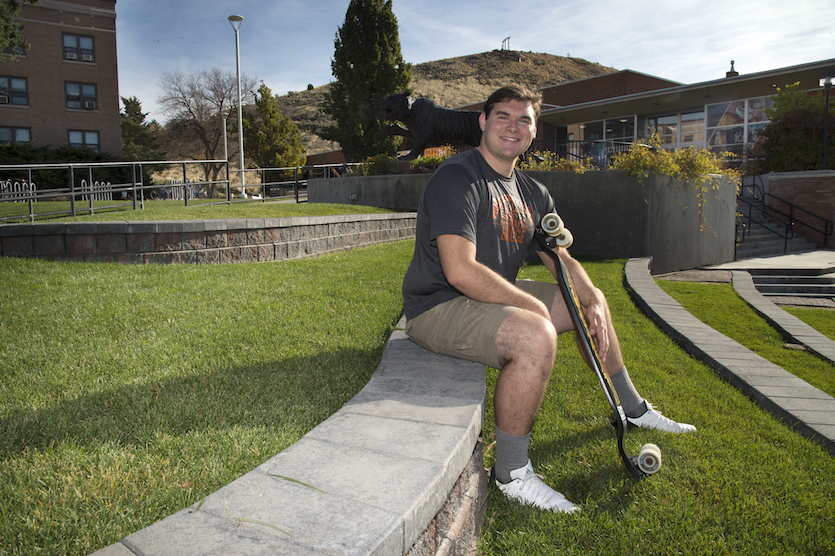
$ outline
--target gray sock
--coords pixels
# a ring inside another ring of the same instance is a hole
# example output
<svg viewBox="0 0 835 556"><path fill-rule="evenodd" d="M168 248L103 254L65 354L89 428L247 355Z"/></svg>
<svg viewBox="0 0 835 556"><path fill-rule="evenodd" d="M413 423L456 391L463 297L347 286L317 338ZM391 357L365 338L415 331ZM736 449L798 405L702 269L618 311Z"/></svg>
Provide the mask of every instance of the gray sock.
<svg viewBox="0 0 835 556"><path fill-rule="evenodd" d="M630 417L637 417L643 414L647 409L642 398L637 392L629 377L625 366L617 373L610 376L612 384L626 415Z"/></svg>
<svg viewBox="0 0 835 556"><path fill-rule="evenodd" d="M496 461L494 467L495 476L500 483L507 483L511 481L510 472L525 466L528 462L528 449L531 437L530 433L524 436L516 436L505 433L496 427L495 429L496 443Z"/></svg>

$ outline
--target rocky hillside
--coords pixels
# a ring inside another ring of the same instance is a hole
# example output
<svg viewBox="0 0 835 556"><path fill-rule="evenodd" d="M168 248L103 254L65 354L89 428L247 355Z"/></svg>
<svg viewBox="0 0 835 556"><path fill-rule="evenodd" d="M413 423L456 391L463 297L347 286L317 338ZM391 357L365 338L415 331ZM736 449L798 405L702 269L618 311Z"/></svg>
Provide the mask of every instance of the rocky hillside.
<svg viewBox="0 0 835 556"><path fill-rule="evenodd" d="M502 85L515 83L534 89L560 83L613 72L618 70L577 58L564 57L540 53L494 50L494 51L418 64L412 67L412 87L415 96L428 98L447 108L455 108L484 101L491 92ZM293 92L277 98L280 110L297 124L302 132L304 144L310 154L323 152L340 148L336 144L322 140L315 133L315 129L329 124L331 120L318 109L330 84L299 92Z"/></svg>

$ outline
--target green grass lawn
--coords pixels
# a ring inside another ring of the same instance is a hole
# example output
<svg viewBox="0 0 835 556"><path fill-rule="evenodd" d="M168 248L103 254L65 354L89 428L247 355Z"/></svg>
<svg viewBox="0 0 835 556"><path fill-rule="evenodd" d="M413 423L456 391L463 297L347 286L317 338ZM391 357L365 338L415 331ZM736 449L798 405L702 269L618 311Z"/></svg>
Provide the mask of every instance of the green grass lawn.
<svg viewBox="0 0 835 556"><path fill-rule="evenodd" d="M88 554L197 501L279 452L344 404L368 381L402 307L400 285L414 245L408 241L307 260L235 265L126 266L0 259L0 417L2 421L0 488L0 554ZM638 430L628 433L627 450L635 454L643 443L655 442L664 453L661 472L637 483L619 461L608 407L592 372L582 363L571 334L561 335L558 359L546 399L534 430L531 455L537 471L583 509L572 516L549 514L509 502L490 486L480 550L486 555L530 554L831 554L835 549L831 522L835 511L835 466L832 456L780 423L680 349L635 308L622 285L623 260L587 262L589 273L608 296L631 375L640 392L669 416L697 425L698 432L685 436ZM485 433L488 465L493 426L492 398L488 400ZM543 266L525 267L523 277L549 279ZM488 371L489 394L498 372Z"/></svg>
<svg viewBox="0 0 835 556"><path fill-rule="evenodd" d="M378 361L391 328L402 312L401 282L414 245L408 241L301 261L228 265L146 265L82 264L0 258L0 421L3 433L0 439L0 554L88 554L194 503L287 447L338 409L366 384Z"/></svg>
<svg viewBox="0 0 835 556"><path fill-rule="evenodd" d="M93 215L79 211L84 207L89 207L89 203L77 203L77 217L59 216L38 218L35 222L131 221L178 220L240 218L263 218L357 214L389 213L393 210L365 206L317 203L297 203L263 202L257 201L210 205L201 200L191 201L187 208L182 201L156 201L145 201L145 209L133 211L131 207L94 211ZM0 217L28 214L28 206L24 203L0 203ZM70 202L40 202L35 204L36 213L44 213L70 210ZM95 207L116 204L112 202L94 202ZM28 216L19 221L28 223Z"/></svg>
<svg viewBox="0 0 835 556"><path fill-rule="evenodd" d="M732 284L711 284L658 280L658 285L680 303L692 314L711 327L830 395L835 395L835 365L819 358L809 352L786 348L782 335L754 312L736 293ZM808 309L804 314L824 330L832 331L835 320L835 311L821 311L810 313Z"/></svg>
<svg viewBox="0 0 835 556"><path fill-rule="evenodd" d="M835 311L827 309L819 309L795 307L788 307L785 310L811 326L821 333L825 335L831 339L835 340Z"/></svg>
<svg viewBox="0 0 835 556"><path fill-rule="evenodd" d="M835 549L832 521L835 510L835 460L817 445L800 437L678 348L633 305L622 284L623 260L585 263L590 275L608 297L629 371L639 391L669 417L695 424L699 431L685 436L636 429L627 433L627 451L635 455L643 443L655 442L663 452L663 466L659 473L636 483L618 457L609 409L592 372L582 363L572 333L561 335L558 359L545 402L533 431L531 457L539 474L583 509L569 516L541 512L504 500L495 487L490 487L486 513L486 528L479 547L484 555L577 554L637 555L654 554L832 554ZM525 278L549 279L544 267L534 265L523 270ZM484 438L489 447L494 426L490 402ZM488 381L493 385L498 372L490 371Z"/></svg>

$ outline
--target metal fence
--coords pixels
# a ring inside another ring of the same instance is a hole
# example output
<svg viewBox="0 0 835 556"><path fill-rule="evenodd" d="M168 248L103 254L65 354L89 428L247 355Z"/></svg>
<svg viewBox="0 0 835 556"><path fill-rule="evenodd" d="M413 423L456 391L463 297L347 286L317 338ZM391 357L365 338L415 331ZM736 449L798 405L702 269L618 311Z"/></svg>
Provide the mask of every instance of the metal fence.
<svg viewBox="0 0 835 556"><path fill-rule="evenodd" d="M630 142L607 140L585 140L581 141L569 140L537 140L533 141L529 152L551 152L562 158L572 161L589 161L594 168L607 169L615 155L628 152L634 144Z"/></svg>
<svg viewBox="0 0 835 556"><path fill-rule="evenodd" d="M308 178L339 177L345 174L352 165L344 164L238 170L230 171L227 160L187 160L178 161L104 162L84 163L0 165L0 221L34 221L40 218L93 214L98 211L122 209L140 210L145 208L145 200L167 200L189 204L223 204L283 199L289 202L306 202ZM165 176L164 183L153 183L150 177L152 173ZM245 188L241 189L241 174Z"/></svg>

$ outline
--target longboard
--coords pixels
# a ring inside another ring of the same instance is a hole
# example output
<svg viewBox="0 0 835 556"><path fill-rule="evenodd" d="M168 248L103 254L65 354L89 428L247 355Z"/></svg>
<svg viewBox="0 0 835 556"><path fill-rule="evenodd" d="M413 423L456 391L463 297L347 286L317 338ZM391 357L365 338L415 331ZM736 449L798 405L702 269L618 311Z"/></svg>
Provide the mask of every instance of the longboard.
<svg viewBox="0 0 835 556"><path fill-rule="evenodd" d="M586 355L585 359L595 372L608 402L614 414L613 423L617 432L617 447L624 464L637 480L659 471L661 464L661 452L655 444L644 444L638 456L627 456L624 447L624 437L627 427L627 418L593 341L578 298L569 274L562 260L555 251L554 247L568 248L574 242L571 233L564 227L561 219L555 212L545 215L535 232L536 240L544 252L555 261L557 272L557 281L574 324L581 348Z"/></svg>

